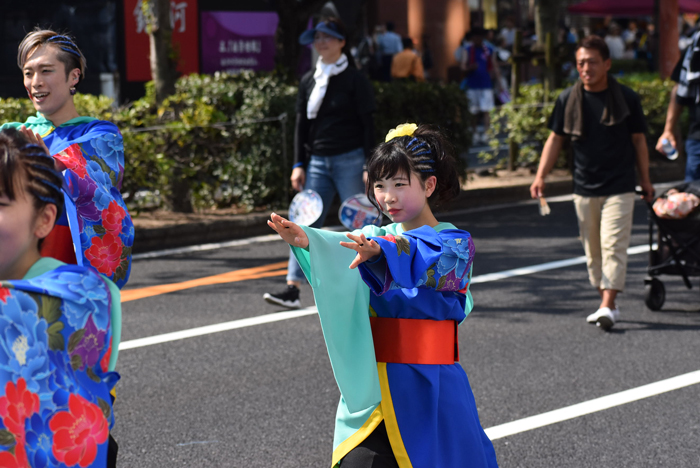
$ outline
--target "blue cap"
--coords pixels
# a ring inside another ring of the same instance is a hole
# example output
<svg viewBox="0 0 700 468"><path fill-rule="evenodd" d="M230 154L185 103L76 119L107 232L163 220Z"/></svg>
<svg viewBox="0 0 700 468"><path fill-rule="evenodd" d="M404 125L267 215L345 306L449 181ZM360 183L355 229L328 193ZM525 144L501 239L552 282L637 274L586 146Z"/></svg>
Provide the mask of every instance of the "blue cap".
<svg viewBox="0 0 700 468"><path fill-rule="evenodd" d="M322 32L328 35L336 38L340 40L345 40L345 38L337 29L337 24L330 22L319 22L312 30L308 30L301 34L298 42L302 45L308 45L313 43L315 36L316 32Z"/></svg>

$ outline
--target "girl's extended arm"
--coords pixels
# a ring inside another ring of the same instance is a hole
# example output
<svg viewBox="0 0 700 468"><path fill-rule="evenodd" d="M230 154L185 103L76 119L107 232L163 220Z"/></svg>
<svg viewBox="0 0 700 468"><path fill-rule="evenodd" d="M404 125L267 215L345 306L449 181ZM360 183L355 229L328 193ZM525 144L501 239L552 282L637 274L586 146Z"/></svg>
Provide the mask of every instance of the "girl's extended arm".
<svg viewBox="0 0 700 468"><path fill-rule="evenodd" d="M298 225L274 213L271 214L271 219L267 221L267 224L280 235L284 241L293 246L306 249L308 247L309 243L308 237L302 228Z"/></svg>

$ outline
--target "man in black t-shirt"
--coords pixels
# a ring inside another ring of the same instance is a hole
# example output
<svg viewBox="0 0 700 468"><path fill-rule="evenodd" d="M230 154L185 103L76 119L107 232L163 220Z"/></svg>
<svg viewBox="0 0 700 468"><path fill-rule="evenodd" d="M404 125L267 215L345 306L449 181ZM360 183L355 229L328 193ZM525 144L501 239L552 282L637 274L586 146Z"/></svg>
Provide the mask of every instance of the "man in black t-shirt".
<svg viewBox="0 0 700 468"><path fill-rule="evenodd" d="M670 78L677 83L672 90L664 130L657 143L656 150L664 154L668 153L663 148L665 139L677 151L676 138L674 132L684 105L689 109L689 130L685 144L686 159L685 182L700 181L700 95L700 87L697 83L700 67L697 60L700 56L700 52L694 52L695 46L700 40L700 30L693 34L690 50L686 50L681 53L680 58L674 69ZM686 86L685 92L678 93L679 85ZM685 71L683 65L686 54L690 54L687 61ZM687 79L695 75L694 83L689 83ZM672 155L667 154L670 158L675 159ZM696 55L695 60L692 55Z"/></svg>
<svg viewBox="0 0 700 468"><path fill-rule="evenodd" d="M608 47L600 37L590 36L583 39L576 52L576 63L580 79L575 85L565 90L558 98L549 122L552 132L545 144L536 178L530 189L533 198L542 197L545 186L544 179L554 166L566 139L571 137L574 156L574 201L591 284L598 289L601 299L599 309L587 317L587 321L608 330L620 316L615 297L624 287L635 194L635 162L639 172L639 182L646 194L645 199L652 200L654 190L649 178L645 120L638 96L630 89L620 84L608 74L611 64Z"/></svg>

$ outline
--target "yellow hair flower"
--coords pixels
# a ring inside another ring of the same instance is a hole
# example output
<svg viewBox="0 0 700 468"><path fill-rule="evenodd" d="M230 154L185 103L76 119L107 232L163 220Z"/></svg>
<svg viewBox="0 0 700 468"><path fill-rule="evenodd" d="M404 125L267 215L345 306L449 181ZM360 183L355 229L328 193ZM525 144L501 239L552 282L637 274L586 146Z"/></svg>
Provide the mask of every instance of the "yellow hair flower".
<svg viewBox="0 0 700 468"><path fill-rule="evenodd" d="M412 136L415 131L418 127L415 123L407 123L399 125L394 129L390 130L386 135L385 142L388 142L394 138L405 136Z"/></svg>

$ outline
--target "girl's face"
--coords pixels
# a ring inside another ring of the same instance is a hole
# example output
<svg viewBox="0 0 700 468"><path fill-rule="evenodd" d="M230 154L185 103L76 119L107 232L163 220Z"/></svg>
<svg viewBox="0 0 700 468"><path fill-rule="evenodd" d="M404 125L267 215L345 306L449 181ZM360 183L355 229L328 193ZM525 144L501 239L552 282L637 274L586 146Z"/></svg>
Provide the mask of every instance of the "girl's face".
<svg viewBox="0 0 700 468"><path fill-rule="evenodd" d="M0 280L22 279L28 270L39 258L38 241L42 238L46 237L53 228L56 216L56 206L51 204L44 206L39 212L35 209L33 197L25 191L24 184L15 184L15 200L11 200L6 194L0 192Z"/></svg>
<svg viewBox="0 0 700 468"><path fill-rule="evenodd" d="M66 78L65 65L58 58L59 49L55 46L41 45L28 58L23 67L24 85L36 110L51 120L53 116L60 116L72 103L72 97L70 93L70 88L78 83L80 71L74 68Z"/></svg>
<svg viewBox="0 0 700 468"><path fill-rule="evenodd" d="M388 215L393 222L411 225L413 221L419 220L425 215L426 211L430 212L428 199L435 189L437 180L435 176L431 176L422 183L419 175L414 173L409 177L405 174L400 172L391 177L377 180L374 185L374 195L383 212Z"/></svg>

